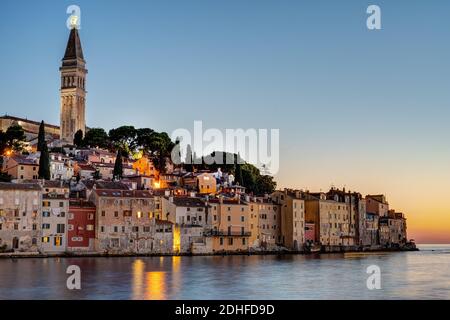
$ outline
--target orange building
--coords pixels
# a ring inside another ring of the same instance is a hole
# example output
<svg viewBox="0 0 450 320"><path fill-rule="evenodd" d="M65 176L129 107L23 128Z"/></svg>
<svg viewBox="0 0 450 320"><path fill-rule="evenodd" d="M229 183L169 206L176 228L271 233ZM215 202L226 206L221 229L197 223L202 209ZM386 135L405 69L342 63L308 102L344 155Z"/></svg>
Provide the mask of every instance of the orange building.
<svg viewBox="0 0 450 320"><path fill-rule="evenodd" d="M39 164L32 159L28 159L24 157L15 155L13 156L4 158L3 169L4 172L10 175L13 179L28 180L38 179Z"/></svg>
<svg viewBox="0 0 450 320"><path fill-rule="evenodd" d="M148 157L144 156L132 163L132 168L140 174L146 176L158 176L159 174L151 160Z"/></svg>

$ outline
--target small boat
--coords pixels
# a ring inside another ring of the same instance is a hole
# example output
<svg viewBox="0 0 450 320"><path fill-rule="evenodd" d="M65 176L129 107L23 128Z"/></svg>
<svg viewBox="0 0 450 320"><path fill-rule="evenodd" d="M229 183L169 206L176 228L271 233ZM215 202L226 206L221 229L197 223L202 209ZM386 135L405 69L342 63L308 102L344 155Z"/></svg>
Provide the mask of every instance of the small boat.
<svg viewBox="0 0 450 320"><path fill-rule="evenodd" d="M321 245L319 244L316 244L312 245L310 248L309 246L309 251L312 253L320 253L321 251Z"/></svg>

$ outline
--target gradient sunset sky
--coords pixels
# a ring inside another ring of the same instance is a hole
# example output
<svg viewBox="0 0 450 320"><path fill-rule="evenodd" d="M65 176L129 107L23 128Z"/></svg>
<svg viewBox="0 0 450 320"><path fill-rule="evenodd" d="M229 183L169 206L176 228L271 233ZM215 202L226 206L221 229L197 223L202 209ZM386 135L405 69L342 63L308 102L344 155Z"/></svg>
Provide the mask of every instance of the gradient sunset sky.
<svg viewBox="0 0 450 320"><path fill-rule="evenodd" d="M287 187L326 191L332 185L367 194L386 194L391 207L408 215L409 237L420 243L450 243L450 1L268 1L262 0L98 1L20 1L2 0L0 6L0 113L59 124L59 67L68 37L66 8L73 3L81 7L81 38L88 69L87 126L108 129L126 124L170 132L177 128L192 129L194 120L202 120L205 128L280 128L280 169L276 179L280 188ZM366 10L369 4L378 4L382 11L382 31L369 31L366 27Z"/></svg>

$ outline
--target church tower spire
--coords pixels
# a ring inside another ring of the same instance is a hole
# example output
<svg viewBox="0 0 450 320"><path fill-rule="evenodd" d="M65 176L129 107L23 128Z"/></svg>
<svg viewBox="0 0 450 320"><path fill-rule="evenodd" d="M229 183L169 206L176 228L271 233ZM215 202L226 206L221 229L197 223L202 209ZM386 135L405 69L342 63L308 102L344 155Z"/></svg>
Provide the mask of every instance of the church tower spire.
<svg viewBox="0 0 450 320"><path fill-rule="evenodd" d="M86 130L85 119L85 104L86 92L85 88L87 71L84 58L79 34L76 26L72 26L67 45L60 69L61 76L60 105L60 137L64 142L72 144L75 133L81 129L84 135Z"/></svg>

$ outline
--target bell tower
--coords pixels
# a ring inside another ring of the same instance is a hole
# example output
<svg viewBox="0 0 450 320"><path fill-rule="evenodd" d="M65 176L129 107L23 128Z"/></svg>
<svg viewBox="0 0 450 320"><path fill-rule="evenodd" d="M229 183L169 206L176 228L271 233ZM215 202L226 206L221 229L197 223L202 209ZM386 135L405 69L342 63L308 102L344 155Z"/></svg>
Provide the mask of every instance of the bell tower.
<svg viewBox="0 0 450 320"><path fill-rule="evenodd" d="M72 144L76 132L81 129L84 135L86 131L85 119L86 79L87 72L80 39L77 27L74 24L71 29L66 49L60 69L61 77L60 102L60 138L63 142Z"/></svg>

